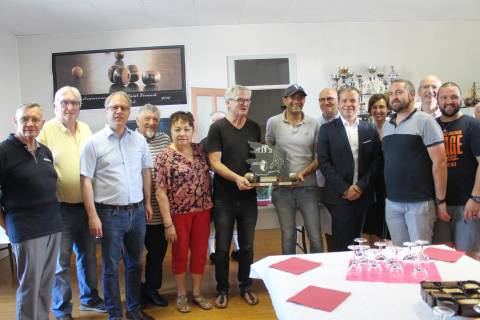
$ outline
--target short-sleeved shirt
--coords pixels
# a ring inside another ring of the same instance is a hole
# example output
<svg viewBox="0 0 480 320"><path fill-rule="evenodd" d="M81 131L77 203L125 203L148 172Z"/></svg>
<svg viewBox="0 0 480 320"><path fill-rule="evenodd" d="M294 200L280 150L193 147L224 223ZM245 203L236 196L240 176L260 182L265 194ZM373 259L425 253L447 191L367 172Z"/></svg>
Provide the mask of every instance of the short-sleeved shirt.
<svg viewBox="0 0 480 320"><path fill-rule="evenodd" d="M293 126L286 118L286 112L282 113L272 117L267 120L265 139L267 143L274 145L285 157L285 170L289 173L300 172L314 160L316 155L316 146L320 125L315 119L307 115L304 115L302 121ZM312 186L316 185L316 174L313 172L306 176L302 186Z"/></svg>
<svg viewBox="0 0 480 320"><path fill-rule="evenodd" d="M152 161L154 161L157 155L165 148L170 144L170 137L166 134L162 132L157 132L152 139L147 139L147 141L150 151L152 157ZM152 194L151 201L153 213L151 220L147 224L151 225L155 225L162 224L163 222L160 212L158 203L155 195L156 187L156 174L157 172L154 167L152 170Z"/></svg>
<svg viewBox="0 0 480 320"><path fill-rule="evenodd" d="M81 164L80 174L86 177L93 179L94 202L111 205L126 205L143 201L143 182L142 169L153 167L150 152L145 138L140 134L127 128L120 137L107 125L105 128L94 134L87 140L81 152L80 164Z"/></svg>
<svg viewBox="0 0 480 320"><path fill-rule="evenodd" d="M157 187L161 187L166 188L170 211L171 215L187 214L187 213L209 209L212 207L210 184L209 167L207 161L206 154L200 144L192 144L192 149L194 161L192 162L180 153L170 147L165 148L156 158L154 167L157 172L156 183Z"/></svg>
<svg viewBox="0 0 480 320"><path fill-rule="evenodd" d="M248 142L260 142L261 136L261 131L259 125L254 121L247 119L243 127L239 129L233 126L226 117L217 121L210 126L209 132L207 138L207 150L209 153L216 152L221 152L221 162L227 167L238 175L243 176L249 171L249 166L246 161L250 158L255 158L251 151ZM256 189L244 191L240 191L235 182L229 180L224 178L218 174L214 174L213 197L220 200L229 201L245 200L249 199L256 198Z"/></svg>
<svg viewBox="0 0 480 320"><path fill-rule="evenodd" d="M45 236L62 231L62 220L56 195L57 174L53 165L53 158L50 149L38 142L35 154L30 153L24 144L12 134L0 144L0 186L2 195L1 204L4 209L6 224L10 241L16 243Z"/></svg>
<svg viewBox="0 0 480 320"><path fill-rule="evenodd" d="M425 113L414 110L410 115L398 124L395 123L396 115L393 115L390 121L386 122L382 131L382 142L384 157L384 173L386 188L387 198L392 201L401 202L411 202L428 201L435 197L432 169L432 162L426 148L443 143L443 134L438 124L433 117Z"/></svg>
<svg viewBox="0 0 480 320"><path fill-rule="evenodd" d="M59 201L70 203L83 203L80 185L80 151L87 138L91 135L91 131L87 124L77 121L76 126L76 134L72 135L68 129L57 119L50 119L44 126L37 139L41 143L47 146L52 151L54 162L54 166L58 174L57 185L57 196Z"/></svg>
<svg viewBox="0 0 480 320"><path fill-rule="evenodd" d="M456 205L461 206L465 205L471 194L474 185L478 163L476 157L480 156L480 121L468 115L464 115L459 118L450 122L442 122L440 118L436 119L443 131L445 147L447 156L448 168L447 190L446 199L448 205Z"/></svg>

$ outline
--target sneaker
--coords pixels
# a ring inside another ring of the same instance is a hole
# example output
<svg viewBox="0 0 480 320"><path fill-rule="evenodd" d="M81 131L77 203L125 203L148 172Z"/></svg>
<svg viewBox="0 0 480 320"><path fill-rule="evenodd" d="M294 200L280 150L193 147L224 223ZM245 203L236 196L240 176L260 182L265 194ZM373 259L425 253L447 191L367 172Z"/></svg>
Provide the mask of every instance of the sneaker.
<svg viewBox="0 0 480 320"><path fill-rule="evenodd" d="M86 304L81 303L79 308L81 312L82 311L91 311L99 313L105 313L107 312L105 307L104 302L100 297L96 303L92 303Z"/></svg>

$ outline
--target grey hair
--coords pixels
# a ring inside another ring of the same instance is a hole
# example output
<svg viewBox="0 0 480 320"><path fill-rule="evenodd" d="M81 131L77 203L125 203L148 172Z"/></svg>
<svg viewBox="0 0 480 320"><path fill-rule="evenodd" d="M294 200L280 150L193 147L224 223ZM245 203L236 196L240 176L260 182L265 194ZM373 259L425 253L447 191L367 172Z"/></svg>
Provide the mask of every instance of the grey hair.
<svg viewBox="0 0 480 320"><path fill-rule="evenodd" d="M241 85L234 85L228 88L227 88L224 94L224 97L226 101L231 100L235 100L237 99L240 92L248 92L249 95L251 95L251 90L245 86Z"/></svg>
<svg viewBox="0 0 480 320"><path fill-rule="evenodd" d="M148 103L146 104L140 108L138 112L138 115L139 117L142 113L147 111L152 112L157 114L160 119L160 111L158 107L149 103Z"/></svg>
<svg viewBox="0 0 480 320"><path fill-rule="evenodd" d="M42 117L43 119L43 109L40 104L36 103L24 103L26 104L21 104L16 110L15 115L15 119L17 119L17 121L20 114L20 113L24 113L27 110L35 108L39 108L40 112L41 110Z"/></svg>
<svg viewBox="0 0 480 320"><path fill-rule="evenodd" d="M131 107L132 103L130 96L126 93L122 91L118 91L109 95L106 99L104 105L105 108L108 108L111 100L114 96L119 95L123 97L127 100L129 107Z"/></svg>
<svg viewBox="0 0 480 320"><path fill-rule="evenodd" d="M65 86L56 91L55 95L54 100L55 103L60 101L66 92L72 92L80 103L81 105L82 99L81 94L79 90L75 87L69 86Z"/></svg>
<svg viewBox="0 0 480 320"><path fill-rule="evenodd" d="M406 88L409 94L415 94L415 88L412 82L408 80L404 79L397 79L392 81L391 82L390 86L391 85L395 83L403 83Z"/></svg>

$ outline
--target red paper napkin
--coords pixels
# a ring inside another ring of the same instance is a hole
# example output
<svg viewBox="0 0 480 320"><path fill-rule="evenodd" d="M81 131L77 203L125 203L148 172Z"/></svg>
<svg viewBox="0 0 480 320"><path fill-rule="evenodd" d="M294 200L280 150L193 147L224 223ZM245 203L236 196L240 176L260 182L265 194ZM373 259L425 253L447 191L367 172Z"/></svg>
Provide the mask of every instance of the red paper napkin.
<svg viewBox="0 0 480 320"><path fill-rule="evenodd" d="M342 303L350 294L350 292L345 292L313 286L309 286L304 289L298 293L287 300L287 301L303 305L312 308L318 309L329 312L333 311L336 307Z"/></svg>
<svg viewBox="0 0 480 320"><path fill-rule="evenodd" d="M464 251L448 250L431 247L424 249L424 253L431 259L448 262L456 262L464 255Z"/></svg>
<svg viewBox="0 0 480 320"><path fill-rule="evenodd" d="M280 270L298 275L317 267L321 265L321 263L302 259L296 257L292 257L277 263L270 265L270 267Z"/></svg>

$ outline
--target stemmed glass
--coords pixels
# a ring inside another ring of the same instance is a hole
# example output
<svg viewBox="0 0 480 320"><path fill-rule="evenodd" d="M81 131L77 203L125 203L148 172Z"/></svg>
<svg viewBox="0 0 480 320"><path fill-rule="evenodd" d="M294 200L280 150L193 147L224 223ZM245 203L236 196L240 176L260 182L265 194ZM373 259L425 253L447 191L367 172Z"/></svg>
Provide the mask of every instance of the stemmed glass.
<svg viewBox="0 0 480 320"><path fill-rule="evenodd" d="M404 274L404 270L402 265L399 260L398 255L398 254L401 249L400 247L396 246L392 246L391 249L393 253L393 257L389 260L389 264L388 269L391 278L400 278Z"/></svg>
<svg viewBox="0 0 480 320"><path fill-rule="evenodd" d="M378 241L373 244L380 249L379 250L379 251L375 257L376 260L381 261L385 261L387 260L387 256L385 254L384 250L387 246L387 243L383 241Z"/></svg>
<svg viewBox="0 0 480 320"><path fill-rule="evenodd" d="M368 242L368 240L367 239L359 237L360 238L355 238L354 241L358 243L360 247L361 253L360 261L358 261L362 264L368 264L368 260L365 255L365 250L369 248L369 246L364 244Z"/></svg>
<svg viewBox="0 0 480 320"><path fill-rule="evenodd" d="M455 315L455 311L448 307L444 306L435 306L432 310L433 315L438 319L440 320L444 320Z"/></svg>
<svg viewBox="0 0 480 320"><path fill-rule="evenodd" d="M403 257L403 261L406 262L414 262L416 258L414 253L412 251L412 247L416 246L416 243L414 242L407 241L402 244L410 249L408 250L407 254Z"/></svg>
<svg viewBox="0 0 480 320"><path fill-rule="evenodd" d="M369 260L368 269L368 275L373 277L377 277L381 275L382 273L382 266L380 262L376 258L378 255L379 250L377 249L372 249L374 248L366 250L368 254Z"/></svg>
<svg viewBox="0 0 480 320"><path fill-rule="evenodd" d="M418 255L415 255L415 264L412 273L413 278L419 281L423 281L427 280L428 276L428 273L426 269L422 264L421 258L420 254L416 254Z"/></svg>
<svg viewBox="0 0 480 320"><path fill-rule="evenodd" d="M360 263L359 257L362 255L361 250L362 250L360 245L349 245L347 248L353 252L353 259L348 268L348 274L351 276L360 276L362 272L362 267Z"/></svg>
<svg viewBox="0 0 480 320"><path fill-rule="evenodd" d="M420 250L419 251L418 256L421 263L426 264L430 261L429 257L424 252L424 246L430 243L426 240L416 240L415 243L416 245L420 246Z"/></svg>

